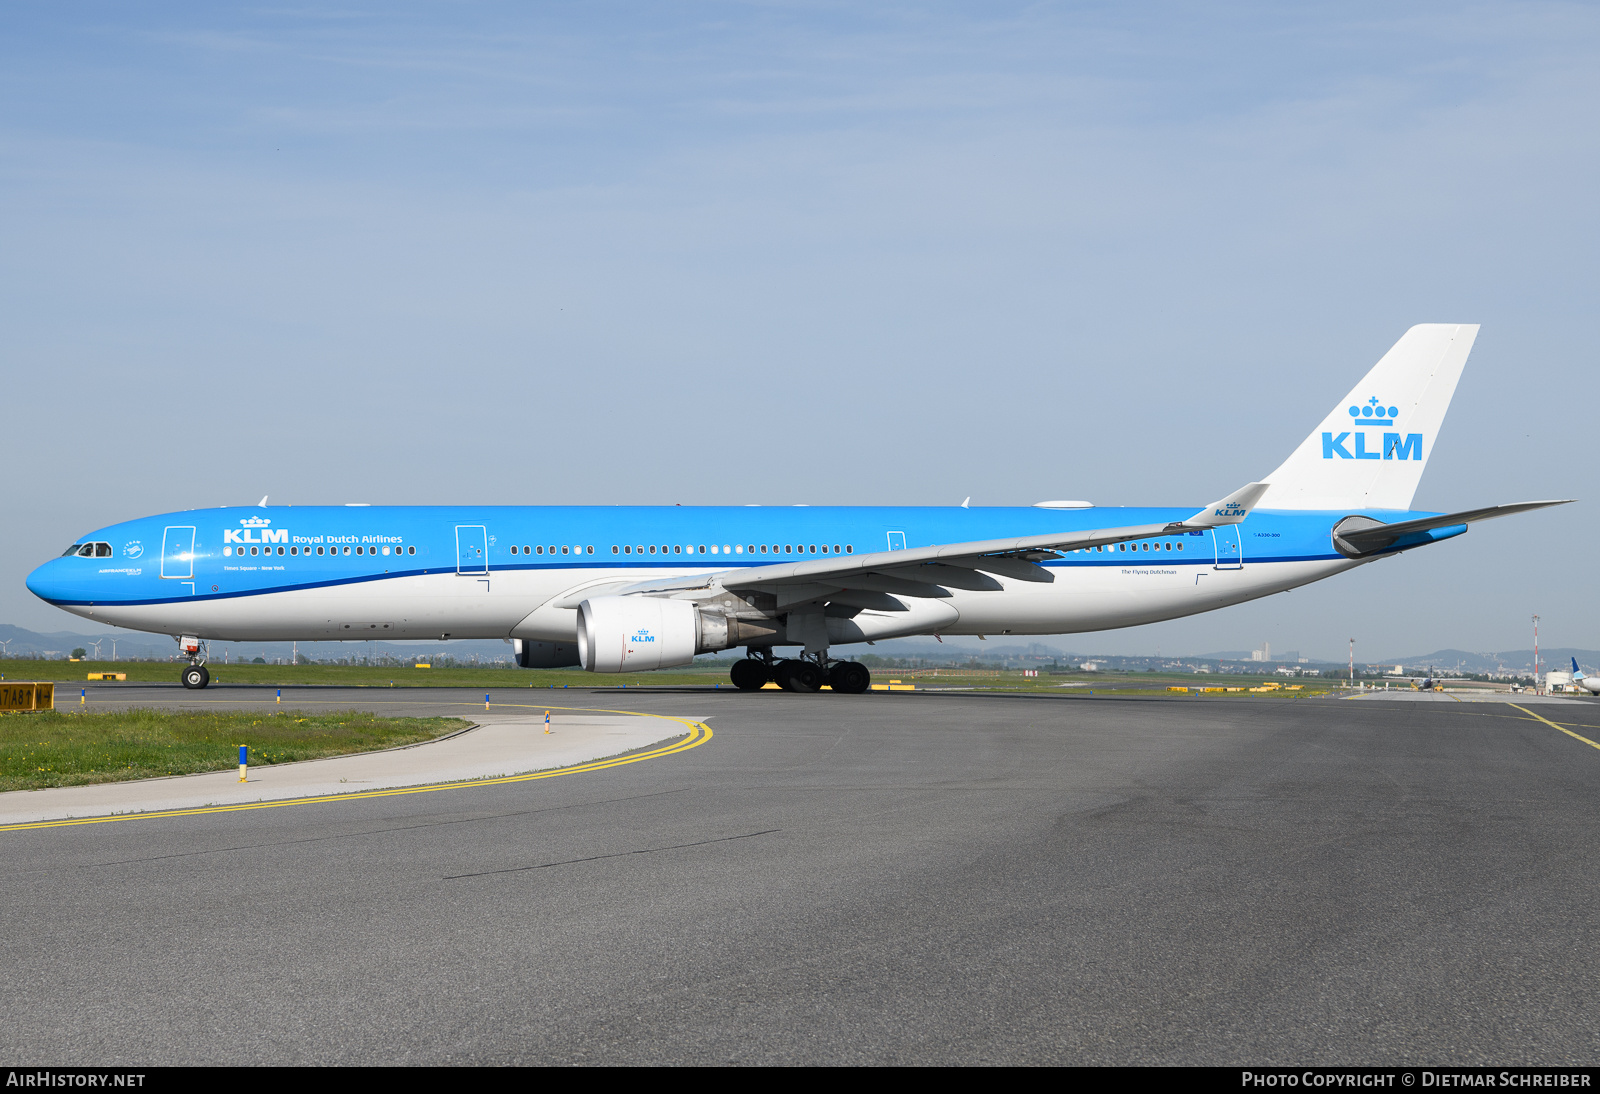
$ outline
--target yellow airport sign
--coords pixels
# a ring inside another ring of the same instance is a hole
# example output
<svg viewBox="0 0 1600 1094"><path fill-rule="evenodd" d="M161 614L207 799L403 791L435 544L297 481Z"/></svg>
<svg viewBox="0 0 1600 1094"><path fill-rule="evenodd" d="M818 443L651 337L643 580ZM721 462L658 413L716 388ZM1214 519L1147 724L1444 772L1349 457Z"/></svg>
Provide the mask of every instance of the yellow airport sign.
<svg viewBox="0 0 1600 1094"><path fill-rule="evenodd" d="M0 711L34 711L54 708L54 682L10 682L0 683Z"/></svg>

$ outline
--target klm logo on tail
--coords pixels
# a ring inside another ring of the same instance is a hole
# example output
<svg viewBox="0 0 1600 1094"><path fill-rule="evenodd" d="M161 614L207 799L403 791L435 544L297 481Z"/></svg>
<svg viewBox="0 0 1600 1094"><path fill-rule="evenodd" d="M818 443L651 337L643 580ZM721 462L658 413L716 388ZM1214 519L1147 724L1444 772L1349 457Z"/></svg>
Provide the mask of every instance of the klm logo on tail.
<svg viewBox="0 0 1600 1094"><path fill-rule="evenodd" d="M1359 430L1397 425L1398 407L1385 406L1374 395L1363 405L1350 405L1348 409L1353 430L1336 433L1329 431L1322 432L1322 458L1326 459L1387 460L1394 459L1423 461L1422 433L1383 432L1381 449L1368 452L1367 445L1368 434ZM1353 451L1345 446L1354 434Z"/></svg>

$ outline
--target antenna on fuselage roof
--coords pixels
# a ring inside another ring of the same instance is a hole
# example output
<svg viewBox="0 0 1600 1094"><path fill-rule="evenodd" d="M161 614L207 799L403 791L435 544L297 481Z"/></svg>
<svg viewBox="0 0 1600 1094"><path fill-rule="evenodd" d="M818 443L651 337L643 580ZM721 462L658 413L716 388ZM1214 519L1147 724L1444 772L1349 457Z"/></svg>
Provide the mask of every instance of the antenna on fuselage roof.
<svg viewBox="0 0 1600 1094"><path fill-rule="evenodd" d="M268 495L264 495L258 504L258 507L266 507Z"/></svg>

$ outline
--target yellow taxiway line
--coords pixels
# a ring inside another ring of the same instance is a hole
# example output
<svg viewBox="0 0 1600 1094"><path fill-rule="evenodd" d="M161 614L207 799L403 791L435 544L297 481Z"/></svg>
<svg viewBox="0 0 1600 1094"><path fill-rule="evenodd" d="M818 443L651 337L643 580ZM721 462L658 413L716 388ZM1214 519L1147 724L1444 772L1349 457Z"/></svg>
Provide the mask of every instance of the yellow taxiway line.
<svg viewBox="0 0 1600 1094"><path fill-rule="evenodd" d="M1580 735L1524 707L1514 704L1507 704L1517 709L1573 738L1594 748L1600 749L1600 745L1594 741Z"/></svg>
<svg viewBox="0 0 1600 1094"><path fill-rule="evenodd" d="M550 708L548 709L582 710L588 712L635 715L673 721L689 727L690 731L684 739L649 751L594 761L565 768L484 779L318 796L86 818L78 818L0 825L1 832L108 823L131 820L182 817L303 805L345 802L447 790L509 784L596 771L662 757L692 749L708 741L713 735L710 726L684 718L630 711L599 711L594 708Z"/></svg>

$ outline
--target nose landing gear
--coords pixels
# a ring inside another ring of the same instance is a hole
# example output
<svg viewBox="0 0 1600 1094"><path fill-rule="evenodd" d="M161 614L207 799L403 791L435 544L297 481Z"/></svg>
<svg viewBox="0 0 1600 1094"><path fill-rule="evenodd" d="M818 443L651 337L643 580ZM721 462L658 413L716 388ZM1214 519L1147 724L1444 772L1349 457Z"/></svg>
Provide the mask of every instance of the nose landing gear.
<svg viewBox="0 0 1600 1094"><path fill-rule="evenodd" d="M183 671L180 678L184 688L193 690L204 689L210 683L210 674L205 665L202 642L199 638L188 636L180 636L178 640L181 650L189 659L189 664Z"/></svg>

